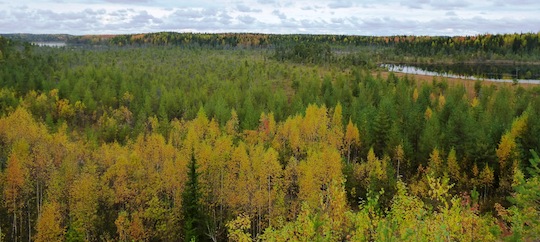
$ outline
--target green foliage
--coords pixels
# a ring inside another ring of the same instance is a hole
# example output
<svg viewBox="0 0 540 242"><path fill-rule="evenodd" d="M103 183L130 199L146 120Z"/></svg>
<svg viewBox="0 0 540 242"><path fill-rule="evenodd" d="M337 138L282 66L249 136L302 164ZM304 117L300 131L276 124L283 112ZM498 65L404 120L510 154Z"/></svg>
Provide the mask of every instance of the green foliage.
<svg viewBox="0 0 540 242"><path fill-rule="evenodd" d="M66 242L80 242L85 241L84 236L84 234L79 232L79 230L72 226L70 226L67 231L66 236Z"/></svg>
<svg viewBox="0 0 540 242"><path fill-rule="evenodd" d="M274 58L281 61L288 60L301 63L309 63L313 64L320 63L327 63L333 61L333 54L331 49L328 44L322 44L311 42L309 43L301 42L277 47L275 51Z"/></svg>
<svg viewBox="0 0 540 242"><path fill-rule="evenodd" d="M531 166L528 170L530 177L527 179L521 171L517 170L514 175L513 188L515 192L509 199L513 204L508 210L499 211L499 214L505 219L511 223L512 227L512 234L509 240L530 239L538 238L540 234L540 169L538 166L540 159L535 151L531 150L533 158L529 160L531 164Z"/></svg>
<svg viewBox="0 0 540 242"><path fill-rule="evenodd" d="M187 182L184 186L184 191L182 194L182 203L184 226L183 225L184 237L184 241L201 240L203 235L202 230L203 230L205 221L203 217L202 211L201 200L201 196L199 184L199 174L197 171L197 163L195 159L194 154L192 153L188 168L188 178Z"/></svg>
<svg viewBox="0 0 540 242"><path fill-rule="evenodd" d="M59 206L44 221L57 220L56 232L70 241L119 240L123 241L238 240L378 241L427 240L486 241L502 239L491 205L498 202L510 208L498 207L516 239L538 238L538 154L527 150L540 150L539 89L481 82L461 84L438 80L423 82L414 78L380 72L376 75L368 62L382 58L368 51L371 46L400 49L404 45L416 48L428 40L438 42L424 51L434 51L448 41L463 47L473 38L420 37L415 40L406 37L372 37L241 34L156 34L74 37L69 41L107 44L101 47L47 48L22 44L0 37L0 189L4 195L0 205L0 227L5 239L24 239L34 232L49 201ZM273 51L282 51L289 57L276 59ZM359 62L366 60L366 64L350 65L348 61ZM521 53L519 47L505 54ZM459 49L457 56L469 52ZM458 47L444 47L446 52Z"/></svg>
<svg viewBox="0 0 540 242"><path fill-rule="evenodd" d="M230 241L241 242L247 242L252 241L251 236L248 231L250 230L251 226L251 222L248 216L244 214L241 214L235 219L228 222L226 226L227 226L228 232L228 237Z"/></svg>

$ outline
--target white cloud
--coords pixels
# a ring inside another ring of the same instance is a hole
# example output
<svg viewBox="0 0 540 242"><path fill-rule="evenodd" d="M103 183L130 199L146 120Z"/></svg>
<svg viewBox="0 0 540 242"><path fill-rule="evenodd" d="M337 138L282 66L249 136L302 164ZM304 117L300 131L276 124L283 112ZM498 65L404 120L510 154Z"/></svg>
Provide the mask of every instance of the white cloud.
<svg viewBox="0 0 540 242"><path fill-rule="evenodd" d="M0 2L0 33L13 33L17 32L44 33L93 34L108 33L132 33L166 31L223 32L306 33L381 35L408 34L429 35L456 35L481 33L534 32L540 31L540 21L538 17L540 2L535 0L489 0L485 1L459 0L440 1L432 0L366 0L361 2L350 0L335 0L330 2L322 0L232 0L218 1L206 0L190 1L156 0L102 0L98 1L78 0L62 3L57 0L20 0L16 2Z"/></svg>

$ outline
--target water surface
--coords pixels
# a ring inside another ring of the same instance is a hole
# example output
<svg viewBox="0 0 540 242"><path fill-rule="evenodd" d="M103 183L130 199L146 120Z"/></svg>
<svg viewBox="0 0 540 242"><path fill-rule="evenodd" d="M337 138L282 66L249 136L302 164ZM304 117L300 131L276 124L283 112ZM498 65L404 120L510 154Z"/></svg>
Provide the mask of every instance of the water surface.
<svg viewBox="0 0 540 242"><path fill-rule="evenodd" d="M32 42L32 44L40 46L55 47L65 47L66 45L66 43L64 42Z"/></svg>
<svg viewBox="0 0 540 242"><path fill-rule="evenodd" d="M453 78L457 78L473 80L482 80L498 82L512 82L517 81L521 83L540 84L540 65L512 65L490 64L453 64L443 65L439 64L435 65L431 65L427 64L421 65L389 64L382 64L381 67L387 68L389 71L396 72L434 76L439 76Z"/></svg>

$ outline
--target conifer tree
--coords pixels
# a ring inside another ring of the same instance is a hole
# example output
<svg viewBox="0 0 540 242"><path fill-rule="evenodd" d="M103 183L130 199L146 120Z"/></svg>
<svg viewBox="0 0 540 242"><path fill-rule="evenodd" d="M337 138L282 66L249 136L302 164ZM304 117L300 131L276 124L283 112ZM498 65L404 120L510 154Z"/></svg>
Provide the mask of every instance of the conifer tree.
<svg viewBox="0 0 540 242"><path fill-rule="evenodd" d="M190 164L189 162L188 166L188 179L185 185L183 194L182 195L182 204L184 223L184 235L185 241L198 241L200 238L202 230L203 216L200 202L201 194L198 181L199 174L197 171L197 165L196 160L192 152Z"/></svg>

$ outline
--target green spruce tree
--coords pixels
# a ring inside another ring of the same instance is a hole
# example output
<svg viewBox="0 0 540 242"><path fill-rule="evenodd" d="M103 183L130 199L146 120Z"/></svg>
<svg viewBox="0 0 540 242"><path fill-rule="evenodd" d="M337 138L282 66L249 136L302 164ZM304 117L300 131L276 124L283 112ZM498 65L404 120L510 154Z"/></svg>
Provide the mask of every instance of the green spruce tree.
<svg viewBox="0 0 540 242"><path fill-rule="evenodd" d="M194 156L194 152L192 152L191 159L188 165L188 179L185 185L183 194L182 195L182 204L184 223L184 235L185 241L196 241L200 240L201 231L203 220L202 215L202 211L200 201L201 195L198 180L199 174L197 171L197 167L196 160Z"/></svg>

